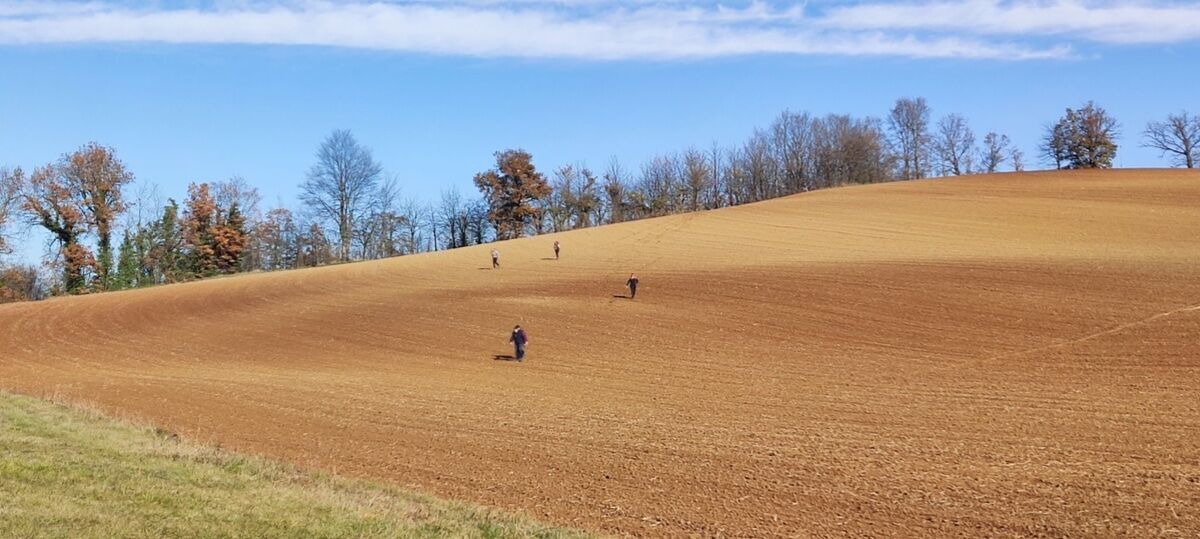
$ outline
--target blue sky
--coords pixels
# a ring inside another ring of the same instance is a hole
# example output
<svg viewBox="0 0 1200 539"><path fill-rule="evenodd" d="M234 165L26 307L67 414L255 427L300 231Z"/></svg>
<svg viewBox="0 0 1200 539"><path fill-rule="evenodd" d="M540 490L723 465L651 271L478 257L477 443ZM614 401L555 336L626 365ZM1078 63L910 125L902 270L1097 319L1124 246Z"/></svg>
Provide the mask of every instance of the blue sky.
<svg viewBox="0 0 1200 539"><path fill-rule="evenodd" d="M449 185L471 194L471 176L492 164L492 152L513 146L528 149L543 170L580 161L600 169L615 155L630 169L655 153L740 142L784 109L883 117L898 96L925 96L937 117L951 112L965 115L979 138L990 130L1008 134L1037 166L1035 145L1045 125L1069 107L1094 99L1123 124L1117 166L1166 166L1155 151L1139 147L1145 123L1185 108L1200 113L1200 72L1195 67L1200 47L1200 8L1194 3L1129 0L842 2L613 2L609 1L305 2L0 2L0 166L39 166L91 140L114 147L140 181L157 183L165 196L181 197L187 183L241 176L260 189L267 204L295 205L296 190L322 138L335 128L349 128L400 181L406 194L429 199ZM40 241L30 235L19 258L41 254Z"/></svg>

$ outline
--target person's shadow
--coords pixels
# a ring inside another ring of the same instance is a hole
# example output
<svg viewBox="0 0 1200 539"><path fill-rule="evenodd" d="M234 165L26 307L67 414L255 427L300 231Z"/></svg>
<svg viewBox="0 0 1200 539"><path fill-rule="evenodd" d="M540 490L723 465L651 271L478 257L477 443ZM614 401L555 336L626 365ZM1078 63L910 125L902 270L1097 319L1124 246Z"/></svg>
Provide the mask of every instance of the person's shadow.
<svg viewBox="0 0 1200 539"><path fill-rule="evenodd" d="M515 356L506 354L498 354L493 356L493 359L497 361L516 361Z"/></svg>
<svg viewBox="0 0 1200 539"><path fill-rule="evenodd" d="M630 296L621 294L617 295L614 295L612 296L613 298L630 299Z"/></svg>

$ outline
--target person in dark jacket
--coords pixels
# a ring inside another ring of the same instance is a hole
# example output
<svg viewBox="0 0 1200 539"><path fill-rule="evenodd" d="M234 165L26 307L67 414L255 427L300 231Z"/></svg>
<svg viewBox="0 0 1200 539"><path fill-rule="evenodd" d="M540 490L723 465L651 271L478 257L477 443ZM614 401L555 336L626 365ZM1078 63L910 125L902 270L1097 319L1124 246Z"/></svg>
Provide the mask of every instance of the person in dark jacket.
<svg viewBox="0 0 1200 539"><path fill-rule="evenodd" d="M520 325L516 325L513 330L509 341L514 345L515 357L517 361L522 361L525 354L525 348L528 343L528 338L526 333Z"/></svg>
<svg viewBox="0 0 1200 539"><path fill-rule="evenodd" d="M631 274L626 284L630 290L630 299L634 299L636 297L636 293L639 280L636 274L631 273Z"/></svg>
<svg viewBox="0 0 1200 539"><path fill-rule="evenodd" d="M555 260L559 260L560 248L560 242L556 240L553 245L555 256Z"/></svg>

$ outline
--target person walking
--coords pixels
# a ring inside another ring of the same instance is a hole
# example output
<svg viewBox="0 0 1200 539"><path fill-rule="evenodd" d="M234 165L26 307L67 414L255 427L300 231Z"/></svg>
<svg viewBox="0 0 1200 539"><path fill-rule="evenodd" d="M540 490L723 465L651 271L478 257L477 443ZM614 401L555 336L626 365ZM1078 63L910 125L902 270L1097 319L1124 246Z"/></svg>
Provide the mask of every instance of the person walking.
<svg viewBox="0 0 1200 539"><path fill-rule="evenodd" d="M525 348L529 341L526 333L520 325L516 325L513 330L509 341L514 345L514 350L516 361L523 361L525 353Z"/></svg>
<svg viewBox="0 0 1200 539"><path fill-rule="evenodd" d="M636 274L631 273L631 274L626 284L630 290L630 299L634 299L636 296L637 287L639 282L638 278Z"/></svg>
<svg viewBox="0 0 1200 539"><path fill-rule="evenodd" d="M560 241L556 240L553 245L555 256L555 260L559 260L560 250Z"/></svg>
<svg viewBox="0 0 1200 539"><path fill-rule="evenodd" d="M493 269L499 269L499 252L496 248L491 250L492 266Z"/></svg>

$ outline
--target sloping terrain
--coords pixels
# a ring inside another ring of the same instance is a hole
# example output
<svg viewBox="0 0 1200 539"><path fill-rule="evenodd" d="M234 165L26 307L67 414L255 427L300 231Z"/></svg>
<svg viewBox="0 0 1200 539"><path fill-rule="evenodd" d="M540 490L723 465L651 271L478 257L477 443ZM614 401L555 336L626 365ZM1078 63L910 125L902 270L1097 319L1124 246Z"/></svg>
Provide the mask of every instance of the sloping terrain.
<svg viewBox="0 0 1200 539"><path fill-rule="evenodd" d="M322 539L371 538L438 539L448 537L479 539L586 539L586 535L509 517L496 511L410 493L378 481L342 478L194 444L161 430L111 419L87 410L72 409L37 399L0 392L0 527L0 537L28 539L197 538Z"/></svg>
<svg viewBox="0 0 1200 539"><path fill-rule="evenodd" d="M1199 535L1200 525L1200 321L1200 174L1186 171L1126 171L1012 174L834 189L725 210L636 222L497 244L503 268L491 271L487 246L380 261L0 307L0 389L88 400L112 411L138 416L197 439L349 475L381 478L446 496L525 511L537 518L600 531L644 535L814 536ZM516 322L531 334L525 363L497 360ZM637 300L618 297L630 271L642 277ZM551 260L554 239L562 241L563 259Z"/></svg>

